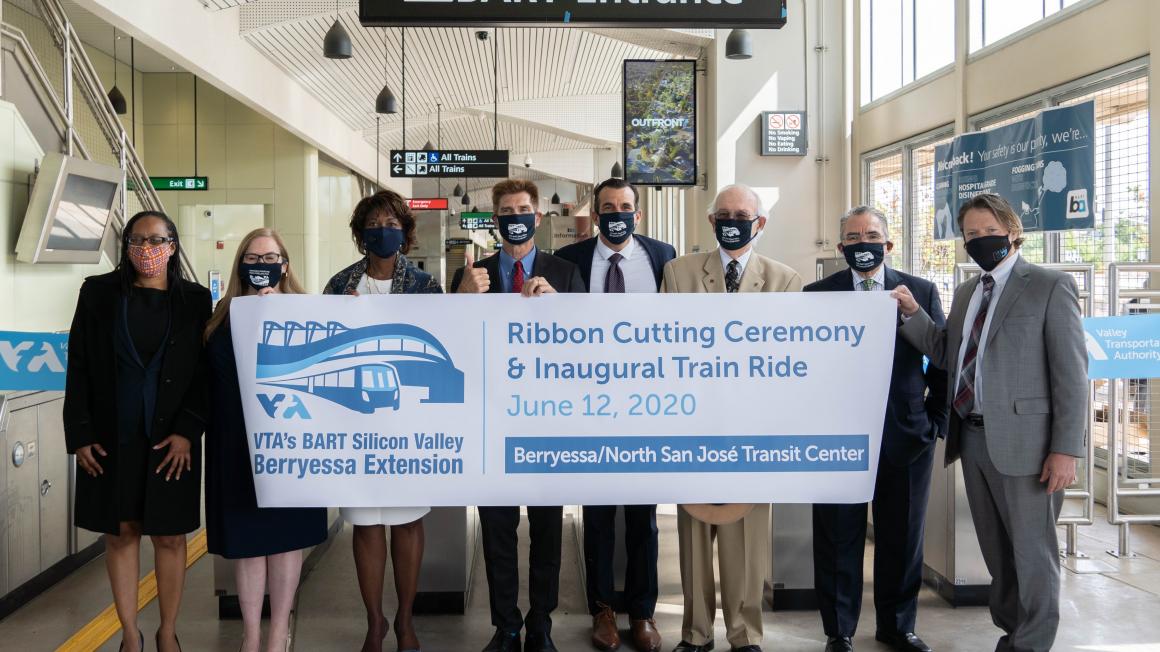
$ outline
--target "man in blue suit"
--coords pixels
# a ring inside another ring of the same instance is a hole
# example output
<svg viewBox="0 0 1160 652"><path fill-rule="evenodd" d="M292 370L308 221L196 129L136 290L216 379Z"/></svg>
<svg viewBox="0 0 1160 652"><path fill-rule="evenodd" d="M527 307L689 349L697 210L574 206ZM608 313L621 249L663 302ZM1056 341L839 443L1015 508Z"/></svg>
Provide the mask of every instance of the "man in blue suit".
<svg viewBox="0 0 1160 652"><path fill-rule="evenodd" d="M896 341L891 382L872 509L875 529L874 598L877 624L876 639L900 651L919 652L931 650L914 633L918 595L922 580L924 520L929 492L935 439L947 432L946 371L924 363L923 355L901 336ZM813 541L816 591L827 640L826 652L850 652L860 612L863 589L863 560L867 521L867 505L816 504L813 509ZM907 287L927 313L940 327L945 321L937 290L931 282L888 268L883 260L893 247L884 215L872 208L859 205L841 219L841 239L839 247L851 267L805 287L803 291L890 291L901 285Z"/></svg>
<svg viewBox="0 0 1160 652"><path fill-rule="evenodd" d="M624 179L610 177L594 189L594 204L599 217L599 235L561 248L554 255L576 265L587 291L593 293L656 293L662 283L664 266L676 256L671 245L634 233L642 217L638 207L638 191ZM627 565L622 609L629 613L632 644L641 652L655 652L660 649L661 639L653 618L658 595L657 559L659 553L655 505L625 505L624 512ZM613 564L616 506L584 506L584 545L586 565L588 606L593 619L592 643L599 650L617 650L621 643L613 605L617 603L614 589Z"/></svg>

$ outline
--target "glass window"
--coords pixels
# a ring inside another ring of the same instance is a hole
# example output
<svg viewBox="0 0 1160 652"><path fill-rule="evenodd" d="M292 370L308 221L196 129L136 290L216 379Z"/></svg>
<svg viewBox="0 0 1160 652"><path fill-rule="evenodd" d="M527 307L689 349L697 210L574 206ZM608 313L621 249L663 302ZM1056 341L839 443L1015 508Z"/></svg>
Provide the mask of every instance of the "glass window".
<svg viewBox="0 0 1160 652"><path fill-rule="evenodd" d="M862 4L861 21L861 63L862 105L886 95L948 64L953 62L954 0L868 0Z"/></svg>
<svg viewBox="0 0 1160 652"><path fill-rule="evenodd" d="M905 240L903 210L903 157L901 149L894 152L869 161L867 165L867 204L882 212L887 218L887 225L895 245L893 255L887 264L898 267L896 261L905 260L904 249Z"/></svg>
<svg viewBox="0 0 1160 652"><path fill-rule="evenodd" d="M911 147L910 194L910 225L909 252L907 268L909 272L933 282L937 287L944 310L948 315L951 307L955 282L956 247L960 246L960 240L935 240L933 236L936 208L934 204L934 171L935 147L949 142L952 138L948 137Z"/></svg>
<svg viewBox="0 0 1160 652"><path fill-rule="evenodd" d="M972 52L987 46L1084 0L969 0L969 47Z"/></svg>

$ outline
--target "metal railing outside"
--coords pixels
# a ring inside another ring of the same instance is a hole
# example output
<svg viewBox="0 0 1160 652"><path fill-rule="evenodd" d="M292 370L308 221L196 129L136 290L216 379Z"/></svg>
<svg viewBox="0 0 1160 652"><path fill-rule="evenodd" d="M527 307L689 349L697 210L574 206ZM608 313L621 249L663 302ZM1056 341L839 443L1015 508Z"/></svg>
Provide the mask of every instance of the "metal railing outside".
<svg viewBox="0 0 1160 652"><path fill-rule="evenodd" d="M1062 516L1056 522L1066 527L1065 547L1060 551L1064 556L1087 557L1078 547L1078 527L1092 525L1094 521L1095 448L1094 444L1095 414L1092 405L1094 398L1094 382L1088 381L1088 411L1086 440L1086 457L1082 466L1083 472L1072 486L1065 489L1065 500L1082 500L1080 515ZM1075 264L1057 263L1053 264L1038 264L1038 266L1078 276L1082 282L1077 289L1084 317L1094 316L1095 268L1090 264ZM972 277L980 274L982 270L975 264L957 264L955 272L955 287Z"/></svg>
<svg viewBox="0 0 1160 652"><path fill-rule="evenodd" d="M1131 524L1160 524L1160 513L1124 514L1120 508L1120 500L1124 498L1149 497L1160 497L1160 477L1128 478L1128 447L1117 444L1127 438L1121 413L1127 414L1129 409L1127 405L1128 392L1122 389L1124 383L1129 381L1121 379L1110 379L1109 384L1107 513L1109 523L1119 526L1118 547L1109 553L1122 558L1128 558L1136 556L1131 547ZM1122 289L1120 275L1134 273L1160 273L1160 263L1142 263L1136 264L1114 263L1109 265L1108 278L1109 316L1121 316L1120 299L1160 299L1160 290L1142 288ZM1145 310L1160 309L1160 304L1139 304ZM1125 486L1129 482L1136 486Z"/></svg>
<svg viewBox="0 0 1160 652"><path fill-rule="evenodd" d="M91 150L96 144L82 142L75 129L77 100L74 96L74 82L124 173L120 194L120 204L114 212L111 226L116 234L119 244L121 230L128 216L127 195L131 191L142 209L164 212L164 207L159 196L153 188L148 174L125 129L108 98L95 69L59 0L35 0L35 5L63 59L63 98L59 96L49 76L45 71L34 50L21 30L6 23L0 29L4 37L10 40L18 50L21 58L41 86L37 91L61 123L60 129L66 145L66 154L92 160ZM181 262L184 273L192 280L196 280L195 270L187 256L182 251Z"/></svg>

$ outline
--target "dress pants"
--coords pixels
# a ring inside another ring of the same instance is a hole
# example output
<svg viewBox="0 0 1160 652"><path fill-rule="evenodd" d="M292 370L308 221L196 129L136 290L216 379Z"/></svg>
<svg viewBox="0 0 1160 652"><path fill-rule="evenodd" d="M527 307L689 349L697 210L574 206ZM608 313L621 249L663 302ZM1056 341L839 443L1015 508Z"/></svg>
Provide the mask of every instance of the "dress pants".
<svg viewBox="0 0 1160 652"><path fill-rule="evenodd" d="M561 558L562 507L557 506L527 508L530 528L530 546L529 609L524 619L517 604L519 588L517 529L520 521L520 507L479 507L492 625L508 632L519 632L522 626L530 634L551 632L551 612L557 607Z"/></svg>
<svg viewBox="0 0 1160 652"><path fill-rule="evenodd" d="M885 633L914 632L918 597L922 584L924 525L929 493L934 451L933 444L907 466L895 466L884 454L880 457L872 506L875 529L874 575L873 584L877 630ZM863 563L867 525L867 504L816 504L813 508L813 545L815 590L826 636L853 637L859 620L863 591Z"/></svg>
<svg viewBox="0 0 1160 652"><path fill-rule="evenodd" d="M763 644L762 606L764 585L770 554L770 506L759 504L741 520L730 524L714 526L695 519L682 508L678 509L678 527L682 586L684 597L684 614L682 626L682 640L697 645L704 645L713 640L713 627L716 608L716 593L713 563L713 545L716 538L720 572L721 600L728 641L733 648Z"/></svg>
<svg viewBox="0 0 1160 652"><path fill-rule="evenodd" d="M984 560L992 577L989 605L993 623L1005 632L995 648L997 652L1046 652L1052 648L1059 624L1060 575L1056 523L1063 504L1063 491L1048 495L1038 475L1024 476L1002 475L995 467L987 449L984 429L963 422L961 434L961 454L966 494Z"/></svg>
<svg viewBox="0 0 1160 652"><path fill-rule="evenodd" d="M653 617L658 595L658 532L656 518L656 505L625 505L624 509L626 560L626 571L624 587L624 609L634 621ZM616 600L615 595L613 561L615 546L615 521L617 506L585 506L583 510L584 524L584 550L587 575L587 597L590 614L595 615L601 611L601 605L613 606Z"/></svg>

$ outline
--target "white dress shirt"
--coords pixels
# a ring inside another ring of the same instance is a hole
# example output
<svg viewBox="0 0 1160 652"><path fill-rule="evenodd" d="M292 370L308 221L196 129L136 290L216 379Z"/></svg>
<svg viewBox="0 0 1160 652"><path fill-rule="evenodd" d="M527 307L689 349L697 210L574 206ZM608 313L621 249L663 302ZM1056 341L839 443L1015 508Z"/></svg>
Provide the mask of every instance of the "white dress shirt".
<svg viewBox="0 0 1160 652"><path fill-rule="evenodd" d="M875 283L873 290L868 290L862 286L864 279L857 271L850 269L853 278L854 287L856 291L885 291L885 265L882 263L871 277Z"/></svg>
<svg viewBox="0 0 1160 652"><path fill-rule="evenodd" d="M607 274L611 266L609 259L614 253L618 253L624 258L618 263L624 277L626 293L654 293L658 291L656 278L648 253L641 247L636 246L635 236L629 238L625 247L619 252L612 250L598 236L596 247L594 251L590 273L589 286L590 293L603 293Z"/></svg>
<svg viewBox="0 0 1160 652"><path fill-rule="evenodd" d="M1018 250L1014 255L1005 260L989 273L994 281L992 292L977 351L974 378L974 406L971 413L982 414L982 391L983 385L982 374L984 354L993 317L999 303L1001 295L1019 256ZM979 310L985 286L980 278L970 298L963 325L962 338L957 359L953 397L957 395L960 388L959 377L970 338L972 327Z"/></svg>
<svg viewBox="0 0 1160 652"><path fill-rule="evenodd" d="M739 265L739 279L743 276L748 262L753 252L753 247L751 246L747 251L736 259ZM730 262L734 260L730 255L728 251L720 247L718 249L724 270L727 275Z"/></svg>

